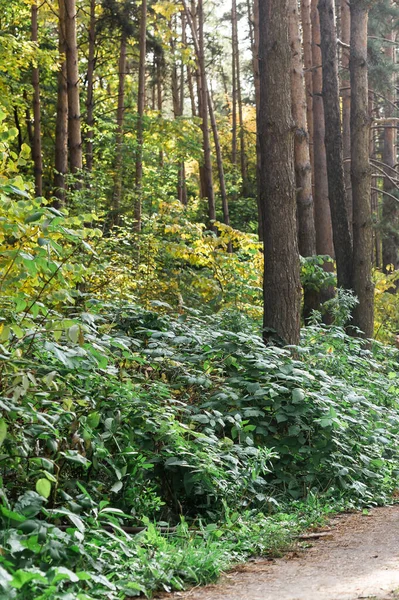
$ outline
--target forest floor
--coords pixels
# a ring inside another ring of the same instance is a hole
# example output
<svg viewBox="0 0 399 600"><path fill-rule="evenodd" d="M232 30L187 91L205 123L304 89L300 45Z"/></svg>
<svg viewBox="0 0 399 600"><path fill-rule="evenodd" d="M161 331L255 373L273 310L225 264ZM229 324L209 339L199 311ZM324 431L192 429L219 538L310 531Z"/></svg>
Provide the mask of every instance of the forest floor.
<svg viewBox="0 0 399 600"><path fill-rule="evenodd" d="M223 577L219 584L191 590L187 592L174 594L173 599L196 600L358 600L362 599L377 600L388 600L399 599L399 505L371 509L367 514L357 513L340 515L331 519L328 526L319 531L321 537L298 541L297 546L283 558L270 560L256 559L244 565L240 565Z"/></svg>

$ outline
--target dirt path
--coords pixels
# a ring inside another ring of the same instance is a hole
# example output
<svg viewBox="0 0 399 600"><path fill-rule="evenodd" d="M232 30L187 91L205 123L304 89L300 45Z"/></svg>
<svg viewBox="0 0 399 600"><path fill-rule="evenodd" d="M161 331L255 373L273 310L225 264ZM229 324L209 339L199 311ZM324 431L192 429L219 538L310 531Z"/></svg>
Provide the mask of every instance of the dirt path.
<svg viewBox="0 0 399 600"><path fill-rule="evenodd" d="M211 586L173 595L173 599L198 600L356 600L364 598L390 600L399 597L399 564L399 506L373 509L368 515L356 514L344 515L331 520L328 536L312 542L312 546L305 550L300 549L285 558L272 561L256 561L243 566L225 576L219 585Z"/></svg>

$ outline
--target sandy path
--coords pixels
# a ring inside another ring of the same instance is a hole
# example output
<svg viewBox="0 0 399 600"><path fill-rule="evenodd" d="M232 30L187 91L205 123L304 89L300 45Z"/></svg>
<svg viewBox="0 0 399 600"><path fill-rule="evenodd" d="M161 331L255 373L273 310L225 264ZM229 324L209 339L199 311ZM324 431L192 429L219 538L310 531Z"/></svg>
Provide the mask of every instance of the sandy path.
<svg viewBox="0 0 399 600"><path fill-rule="evenodd" d="M357 600L362 598L385 599L399 598L394 591L399 590L399 505L374 509L368 515L352 514L335 518L331 522L331 535L312 542L312 547L304 551L300 550L283 559L272 561L256 561L238 569L224 577L220 584L177 594L173 598L191 600Z"/></svg>

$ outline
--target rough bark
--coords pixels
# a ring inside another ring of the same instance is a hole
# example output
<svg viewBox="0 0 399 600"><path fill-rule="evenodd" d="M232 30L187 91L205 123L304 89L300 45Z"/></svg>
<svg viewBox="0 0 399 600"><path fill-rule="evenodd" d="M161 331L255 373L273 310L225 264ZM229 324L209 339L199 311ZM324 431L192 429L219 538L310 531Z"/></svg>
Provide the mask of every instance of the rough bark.
<svg viewBox="0 0 399 600"><path fill-rule="evenodd" d="M301 292L299 276L299 256L296 229L296 189L294 167L294 130L291 111L290 68L291 57L288 33L288 0L263 0L259 5L260 45L259 49L260 75L260 103L258 127L261 152L261 193L260 200L265 237L264 244L264 338L266 342L271 341L274 336L271 330L287 343L295 344L299 342Z"/></svg>
<svg viewBox="0 0 399 600"><path fill-rule="evenodd" d="M388 272L392 265L395 271L399 268L398 252L399 246L399 215L398 202L386 195L383 200L382 215L383 228L382 247L382 258L384 271ZM395 187L392 180L396 175L395 166L396 162L395 143L396 131L393 126L388 123L383 132L383 153L382 160L386 166L385 169L387 175L384 179L383 186L384 191L394 195ZM393 93L394 83L392 76L391 88L387 92L387 101L385 107L385 118L394 117L393 105L395 98ZM387 60L393 63L395 54L394 49L394 43L387 45L384 52ZM393 42L394 38L393 31L390 31L386 37L389 41Z"/></svg>
<svg viewBox="0 0 399 600"><path fill-rule="evenodd" d="M236 0L232 0L231 24L232 28L232 164L237 167L237 74L236 51L238 45L237 36L237 17Z"/></svg>
<svg viewBox="0 0 399 600"><path fill-rule="evenodd" d="M330 208L328 196L328 188L326 154L324 140L325 136L324 111L322 92L322 71L321 66L322 62L320 46L320 28L319 17L317 8L318 0L312 0L311 5L312 40L312 61L313 105L313 138L314 160L314 188L313 193L315 212L316 244L317 254L334 256L334 251Z"/></svg>
<svg viewBox="0 0 399 600"><path fill-rule="evenodd" d="M295 126L294 149L295 171L296 176L297 196L298 240L300 254L305 257L314 255L316 251L316 242L314 220L314 213L312 189L312 179L309 149L309 139L307 125L306 103L299 22L298 5L296 0L289 0L289 25L291 49L291 90L292 114Z"/></svg>
<svg viewBox="0 0 399 600"><path fill-rule="evenodd" d="M146 64L146 38L147 16L147 0L142 0L141 4L140 19L139 50L139 73L138 92L137 113L136 152L135 181L134 226L135 231L141 231L142 211L142 188L143 166L143 139L144 123L143 123L145 107L145 86Z"/></svg>
<svg viewBox="0 0 399 600"><path fill-rule="evenodd" d="M328 189L333 232L333 237L337 267L337 280L338 286L349 290L352 286L352 241L348 222L346 196L343 162L343 148L340 109L337 40L335 18L334 0L319 0L318 6L320 22L322 64L323 92L323 98L325 125L325 142L327 165Z"/></svg>
<svg viewBox="0 0 399 600"><path fill-rule="evenodd" d="M38 64L32 68L33 102L33 115L34 119L33 134L32 155L34 167L35 191L36 196L42 196L43 187L42 182L42 173L43 169L42 158L41 129L41 115L40 92L40 78ZM33 1L31 9L31 36L32 40L36 45L38 42L38 7L36 1Z"/></svg>
<svg viewBox="0 0 399 600"><path fill-rule="evenodd" d="M201 128L203 136L203 151L202 180L202 194L208 199L208 216L210 228L213 228L212 221L216 220L216 213L213 183L211 152L208 119L208 87L206 73L204 47L204 29L203 6L202 0L198 0L197 14L198 24L198 34L197 36L196 24L192 17L192 14L188 8L187 1L183 0L183 4L185 12L191 31L196 53L200 78L200 82L199 97L200 101L199 106L199 115L201 118Z"/></svg>
<svg viewBox="0 0 399 600"><path fill-rule="evenodd" d="M347 200L347 212L349 221L350 231L352 232L353 211L352 200L351 177L350 155L351 151L350 134L350 101L349 62L350 28L350 13L349 0L341 0L341 39L345 46L341 49L342 63L342 70L343 74L341 78L342 92L342 121L343 141L344 165L346 194Z"/></svg>
<svg viewBox="0 0 399 600"><path fill-rule="evenodd" d="M112 216L111 220L113 224L118 225L120 221L120 210L122 195L123 169L123 151L124 129L125 95L126 66L127 52L127 38L126 33L122 30L120 45L118 68L118 93L117 116L117 125L115 149L115 176L112 209Z"/></svg>
<svg viewBox="0 0 399 600"><path fill-rule="evenodd" d="M59 21L58 25L59 39L60 68L57 78L57 109L56 120L55 143L55 163L54 186L54 195L57 199L54 205L59 206L65 203L65 195L66 189L65 176L68 170L68 102L67 79L66 56L65 33L65 9L64 0L59 0Z"/></svg>
<svg viewBox="0 0 399 600"><path fill-rule="evenodd" d="M94 74L96 59L95 53L96 35L96 0L90 0L90 11L89 34L88 67L87 65L87 87L86 110L86 121L88 129L86 136L86 167L87 171L91 172L93 167L93 143L94 133L93 129L94 125L94 96L93 92Z"/></svg>
<svg viewBox="0 0 399 600"><path fill-rule="evenodd" d="M73 174L78 173L82 168L82 147L80 106L79 87L78 54L76 23L76 0L64 0L65 6L65 31L66 53L67 77L68 103L68 133L69 155L70 169ZM79 182L77 182L75 187L79 187Z"/></svg>
<svg viewBox="0 0 399 600"><path fill-rule="evenodd" d="M226 189L222 153L217 124L211 95L208 90L208 105L211 124L216 154L217 167L218 171L219 179L220 193L222 201L223 220L226 225L230 225L229 209Z"/></svg>
<svg viewBox="0 0 399 600"><path fill-rule="evenodd" d="M309 146L310 160L313 174L314 167L313 152L313 93L312 70L313 63L312 58L312 39L311 16L311 0L301 0L301 18L303 42L303 64L305 71L304 73L305 81L306 101L307 127L309 138Z"/></svg>
<svg viewBox="0 0 399 600"><path fill-rule="evenodd" d="M373 334L374 310L374 288L372 280L372 263L373 243L370 192L371 175L369 158L370 122L368 111L367 33L368 19L368 0L351 0L351 38L350 61L351 95L351 173L353 204L353 289L359 301L353 313L353 325L359 328L366 338L371 338Z"/></svg>

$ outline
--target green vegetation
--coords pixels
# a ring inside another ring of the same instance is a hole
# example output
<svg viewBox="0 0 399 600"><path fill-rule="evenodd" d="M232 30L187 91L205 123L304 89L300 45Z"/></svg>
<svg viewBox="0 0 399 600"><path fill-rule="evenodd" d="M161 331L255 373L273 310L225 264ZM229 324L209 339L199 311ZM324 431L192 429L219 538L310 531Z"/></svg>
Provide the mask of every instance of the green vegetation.
<svg viewBox="0 0 399 600"><path fill-rule="evenodd" d="M347 336L342 326L353 305L352 297L338 296L330 310L335 315L336 325L315 324L303 329L300 347L265 346L258 333L259 289L246 265L257 244L234 230L229 233L238 251L230 256L220 248L224 238L192 265L193 245L206 243L201 229L179 242L170 239L182 224L170 211L158 220L158 249L147 269L140 263L145 286L128 278L132 261L139 259L133 254L123 262L114 254L121 235L102 238L101 227L82 228L82 221L95 216L69 217L29 199L22 182L2 183L1 255L3 307L0 336L2 386L0 431L2 480L0 582L3 598L121 598L210 581L230 565L251 555L276 553L288 545L297 531L318 521L324 513L344 507L389 502L397 483L399 417L397 410L399 366L397 349L374 342L370 349L362 340ZM104 272L115 264L121 266L115 276L121 291L104 287ZM317 260L304 264L303 276L317 282ZM180 273L181 291L167 281L171 273ZM153 225L149 224L142 247L154 240ZM227 289L222 301L215 290L225 281ZM204 298L210 299L207 309L199 309ZM135 536L132 527L147 528Z"/></svg>

